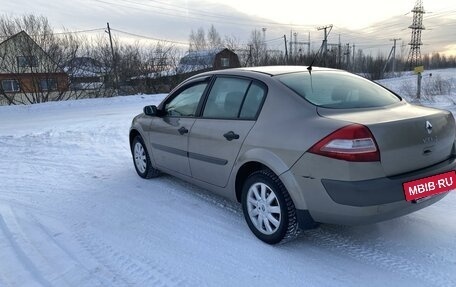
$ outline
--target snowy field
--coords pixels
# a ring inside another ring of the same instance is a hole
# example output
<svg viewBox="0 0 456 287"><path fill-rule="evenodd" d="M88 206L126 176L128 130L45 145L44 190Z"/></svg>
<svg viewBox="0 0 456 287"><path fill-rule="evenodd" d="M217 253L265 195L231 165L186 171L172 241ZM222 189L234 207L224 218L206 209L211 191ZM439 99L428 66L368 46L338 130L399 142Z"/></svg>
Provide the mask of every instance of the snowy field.
<svg viewBox="0 0 456 287"><path fill-rule="evenodd" d="M378 224L356 227L324 225L315 230L305 232L295 241L276 246L269 246L258 240L248 229L239 206L167 175L151 180L143 180L136 175L129 150L128 129L134 115L140 113L144 105L158 103L165 95L147 95L50 103L28 106L0 107L0 286L76 286L80 287L109 286L412 286L456 286L456 192L452 192L437 204L410 215ZM455 98L456 69L432 72L434 78L438 76L454 85L446 94L424 99L423 104L441 107L456 112ZM414 76L380 81L397 92L414 83Z"/></svg>

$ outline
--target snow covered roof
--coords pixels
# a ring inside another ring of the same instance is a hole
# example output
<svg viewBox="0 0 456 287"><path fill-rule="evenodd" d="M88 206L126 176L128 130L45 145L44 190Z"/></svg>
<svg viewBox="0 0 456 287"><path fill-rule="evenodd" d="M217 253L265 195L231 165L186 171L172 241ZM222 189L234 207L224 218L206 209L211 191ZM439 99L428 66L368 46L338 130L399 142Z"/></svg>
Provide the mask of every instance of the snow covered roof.
<svg viewBox="0 0 456 287"><path fill-rule="evenodd" d="M103 67L102 63L92 58L88 57L76 57L67 63L64 69L71 77L97 77L106 73L108 68Z"/></svg>
<svg viewBox="0 0 456 287"><path fill-rule="evenodd" d="M206 68L211 67L217 54L227 49L225 48L219 48L215 49L196 51L191 51L186 54L180 61L180 65L185 66L198 66L202 66Z"/></svg>

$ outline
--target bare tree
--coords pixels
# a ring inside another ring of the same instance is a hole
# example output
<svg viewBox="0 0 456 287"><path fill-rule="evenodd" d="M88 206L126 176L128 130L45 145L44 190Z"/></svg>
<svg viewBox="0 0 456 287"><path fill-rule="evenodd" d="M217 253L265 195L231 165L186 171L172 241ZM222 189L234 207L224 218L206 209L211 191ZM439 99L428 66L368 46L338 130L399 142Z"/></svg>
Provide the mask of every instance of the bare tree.
<svg viewBox="0 0 456 287"><path fill-rule="evenodd" d="M211 25L207 32L207 47L209 50L218 49L224 46L223 45L220 35L214 26L215 25Z"/></svg>
<svg viewBox="0 0 456 287"><path fill-rule="evenodd" d="M130 91L137 93L150 93L167 92L171 87L170 79L176 75L178 59L175 55L177 50L175 46L171 44L158 42L147 46L129 46L126 48L121 48L122 51L128 48L129 53L121 53L120 56L121 59L119 67L121 71L124 71L123 76L124 82L129 84ZM127 69L127 67L133 63L134 67Z"/></svg>
<svg viewBox="0 0 456 287"><path fill-rule="evenodd" d="M223 42L225 47L233 51L237 51L242 49L241 46L240 42L241 42L236 36L232 35L228 36L225 36Z"/></svg>
<svg viewBox="0 0 456 287"><path fill-rule="evenodd" d="M257 66L265 64L266 53L263 36L260 31L255 29L251 32L251 36L248 44L249 48L248 65L253 66Z"/></svg>
<svg viewBox="0 0 456 287"><path fill-rule="evenodd" d="M179 61L181 57L181 53L175 46L168 43L157 43L153 49L154 53L153 54L149 61L153 61L154 65L152 70L155 77L153 82L151 82L149 87L154 89L149 91L156 92L168 92L181 81L175 81L179 64Z"/></svg>
<svg viewBox="0 0 456 287"><path fill-rule="evenodd" d="M196 32L192 30L189 39L189 51L199 51L207 49L207 45L205 33L204 28L200 27Z"/></svg>
<svg viewBox="0 0 456 287"><path fill-rule="evenodd" d="M225 47L234 52L238 55L241 66L247 66L249 58L249 47L243 46L241 45L241 41L235 36L233 35L229 35L231 36L225 36L223 41L225 46Z"/></svg>

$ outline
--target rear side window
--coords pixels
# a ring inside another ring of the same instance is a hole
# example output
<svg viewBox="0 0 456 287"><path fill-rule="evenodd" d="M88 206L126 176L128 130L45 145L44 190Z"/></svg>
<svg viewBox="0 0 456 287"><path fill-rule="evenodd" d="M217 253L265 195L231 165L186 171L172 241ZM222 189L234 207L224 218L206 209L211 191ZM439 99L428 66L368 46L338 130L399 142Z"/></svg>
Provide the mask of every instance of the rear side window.
<svg viewBox="0 0 456 287"><path fill-rule="evenodd" d="M215 81L208 96L203 112L203 118L226 119L255 119L261 105L265 96L265 90L263 87L249 79L226 77L218 77Z"/></svg>
<svg viewBox="0 0 456 287"><path fill-rule="evenodd" d="M265 88L256 83L252 83L245 98L241 111L240 116L241 119L254 119L259 111L261 105L265 96L266 92Z"/></svg>
<svg viewBox="0 0 456 287"><path fill-rule="evenodd" d="M299 95L311 103L319 107L339 109L366 108L387 106L399 102L401 99L386 89L364 78L348 73L329 71L313 71L311 75L307 72L287 74L276 76L280 81Z"/></svg>

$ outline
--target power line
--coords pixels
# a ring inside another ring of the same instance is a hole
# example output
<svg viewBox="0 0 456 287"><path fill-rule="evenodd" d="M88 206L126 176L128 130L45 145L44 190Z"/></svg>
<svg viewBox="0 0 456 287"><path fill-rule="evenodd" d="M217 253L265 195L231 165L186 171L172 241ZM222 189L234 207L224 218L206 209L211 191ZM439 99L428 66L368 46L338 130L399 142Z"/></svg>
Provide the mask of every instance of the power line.
<svg viewBox="0 0 456 287"><path fill-rule="evenodd" d="M112 31L114 31L127 35L135 37L142 38L155 41L172 43L175 44L187 45L190 43L186 42L176 41L171 40L167 40L153 37L147 36L142 35L125 31L111 28Z"/></svg>
<svg viewBox="0 0 456 287"><path fill-rule="evenodd" d="M50 34L55 35L62 35L73 34L84 33L88 33L98 31L104 31L105 28L92 28L94 29L79 30L73 31L55 32L50 33ZM47 35L46 33L44 34L31 34L28 36L34 37L38 37L42 36ZM5 35L0 35L0 38L8 38L11 36Z"/></svg>
<svg viewBox="0 0 456 287"><path fill-rule="evenodd" d="M52 34L57 35L74 34L82 33L86 33L98 31L103 31L106 29L104 28L96 28L92 29L83 30L71 31L59 32L55 32Z"/></svg>
<svg viewBox="0 0 456 287"><path fill-rule="evenodd" d="M276 38L270 39L263 41L266 42L271 42L279 40L281 40L282 42L283 38L284 37L280 37Z"/></svg>
<svg viewBox="0 0 456 287"><path fill-rule="evenodd" d="M269 21L264 21L256 19L253 22L249 19L244 19L228 16L217 14L211 14L204 12L198 12L198 10L189 9L183 10L170 9L165 7L160 7L148 5L143 3L139 3L131 0L124 0L124 2L134 3L134 4L145 7L171 11L175 13L169 13L161 11L154 10L154 13L161 15L170 16L174 17L179 16L184 17L188 19L201 20L201 17L195 16L188 13L190 10L193 14L197 14L211 18L214 18L215 20L211 19L212 22L233 25L241 25L253 27L257 27L261 25L280 26L278 27L289 26L298 27L305 28L303 27L309 28L313 26L309 25L288 24ZM118 2L112 2L105 0L92 0L92 1L110 5L131 9L139 10L144 12L144 9L127 5L124 5ZM233 21L233 19L237 19L237 21Z"/></svg>

